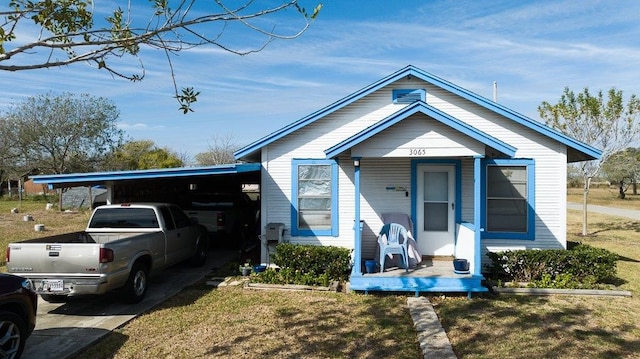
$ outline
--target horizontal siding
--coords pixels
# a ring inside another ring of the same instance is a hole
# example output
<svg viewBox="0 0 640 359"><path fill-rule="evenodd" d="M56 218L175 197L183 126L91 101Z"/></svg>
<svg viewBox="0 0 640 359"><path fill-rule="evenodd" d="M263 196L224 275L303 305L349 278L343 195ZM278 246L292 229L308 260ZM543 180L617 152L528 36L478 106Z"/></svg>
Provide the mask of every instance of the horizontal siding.
<svg viewBox="0 0 640 359"><path fill-rule="evenodd" d="M484 154L484 145L477 141L423 114L415 114L383 132L372 137L363 143L353 147L351 151L353 156L364 157L448 157L471 156ZM425 150L416 155L416 150Z"/></svg>
<svg viewBox="0 0 640 359"><path fill-rule="evenodd" d="M267 172L263 172L263 195L262 200L263 226L270 222L282 222L290 230L291 162L293 158L325 158L325 150L394 113L407 105L396 105L391 103L392 89L413 88L426 88L427 102L442 111L516 148L516 157L534 159L536 171L536 241L508 240L487 240L482 243L483 250L496 247L509 248L561 248L566 246L566 147L514 122L445 91L412 78L401 80L347 106L263 148L262 163ZM361 157L361 217L365 223L363 231L363 256L368 257L374 255L376 235L382 224L380 214L384 212L410 212L411 194L386 190L387 186L405 187L410 190L410 158L394 153L391 149L426 146L432 150L427 157L445 153L449 156L469 156L475 153L484 153L484 146L423 115L416 115L401 122L386 131L353 148L353 154ZM290 231L285 232L285 238L297 243L331 244L353 248L354 192L354 171L350 153L344 153L339 159L340 168L339 179L339 237L308 237L290 238ZM473 202L473 158L462 157L462 221L473 222L474 213Z"/></svg>

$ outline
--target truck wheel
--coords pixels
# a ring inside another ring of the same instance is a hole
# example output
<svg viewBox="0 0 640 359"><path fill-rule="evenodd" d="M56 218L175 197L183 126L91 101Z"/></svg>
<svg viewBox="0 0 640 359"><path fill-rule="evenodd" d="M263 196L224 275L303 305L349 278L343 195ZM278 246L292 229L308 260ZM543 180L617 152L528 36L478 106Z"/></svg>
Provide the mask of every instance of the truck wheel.
<svg viewBox="0 0 640 359"><path fill-rule="evenodd" d="M41 294L42 299L47 302L52 303L63 303L67 301L68 297L65 295L59 295L45 294Z"/></svg>
<svg viewBox="0 0 640 359"><path fill-rule="evenodd" d="M196 267L200 267L204 265L206 261L207 251L207 244L209 239L205 237L201 237L196 252L193 256L190 261L191 266Z"/></svg>
<svg viewBox="0 0 640 359"><path fill-rule="evenodd" d="M137 303L141 301L144 297L146 293L148 286L148 275L149 271L147 267L143 263L136 262L133 267L128 279L124 287L125 298L128 303Z"/></svg>
<svg viewBox="0 0 640 359"><path fill-rule="evenodd" d="M27 326L24 320L19 316L11 312L5 311L0 311L0 354L2 357L13 358L18 358L20 357L25 345L27 333Z"/></svg>

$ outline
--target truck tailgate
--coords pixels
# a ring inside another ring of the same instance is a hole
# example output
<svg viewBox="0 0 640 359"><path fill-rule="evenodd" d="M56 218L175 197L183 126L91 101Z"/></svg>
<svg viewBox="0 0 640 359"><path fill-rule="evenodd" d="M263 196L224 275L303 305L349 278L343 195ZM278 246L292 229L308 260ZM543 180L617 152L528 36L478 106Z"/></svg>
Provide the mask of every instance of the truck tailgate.
<svg viewBox="0 0 640 359"><path fill-rule="evenodd" d="M12 243L9 245L10 251L10 260L7 264L7 270L8 272L30 277L30 274L41 274L54 273L58 275L63 274L98 274L100 265L99 261L101 245L96 243Z"/></svg>

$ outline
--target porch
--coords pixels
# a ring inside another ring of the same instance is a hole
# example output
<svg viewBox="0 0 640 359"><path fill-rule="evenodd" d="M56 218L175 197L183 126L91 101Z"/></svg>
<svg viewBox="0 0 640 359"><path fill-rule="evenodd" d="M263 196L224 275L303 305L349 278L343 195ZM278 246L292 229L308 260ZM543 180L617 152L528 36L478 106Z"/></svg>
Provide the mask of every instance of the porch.
<svg viewBox="0 0 640 359"><path fill-rule="evenodd" d="M404 268L394 267L387 267L384 272L366 273L362 270L354 270L350 277L350 290L361 291L367 294L371 291L412 292L417 296L422 292L452 292L467 293L470 298L472 292L488 292L487 288L482 285L483 276L474 274L459 274L455 272L451 259L436 259L424 256L420 263L406 272Z"/></svg>

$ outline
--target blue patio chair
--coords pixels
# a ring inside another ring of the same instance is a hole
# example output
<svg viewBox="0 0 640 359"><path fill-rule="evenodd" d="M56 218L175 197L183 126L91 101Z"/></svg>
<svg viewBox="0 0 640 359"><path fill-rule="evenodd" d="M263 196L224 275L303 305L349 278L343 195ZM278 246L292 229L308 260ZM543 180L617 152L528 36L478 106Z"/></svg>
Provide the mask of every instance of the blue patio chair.
<svg viewBox="0 0 640 359"><path fill-rule="evenodd" d="M403 225L396 223L390 223L384 225L379 235L386 235L386 242L380 240L380 250L381 272L384 272L385 266L385 259L388 254L397 254L401 255L403 264L406 271L408 272L409 263L408 262L408 252L407 248L408 238L408 234L406 229Z"/></svg>

